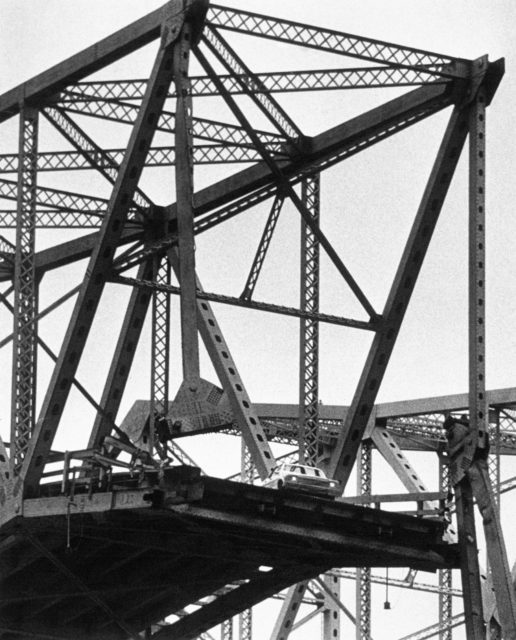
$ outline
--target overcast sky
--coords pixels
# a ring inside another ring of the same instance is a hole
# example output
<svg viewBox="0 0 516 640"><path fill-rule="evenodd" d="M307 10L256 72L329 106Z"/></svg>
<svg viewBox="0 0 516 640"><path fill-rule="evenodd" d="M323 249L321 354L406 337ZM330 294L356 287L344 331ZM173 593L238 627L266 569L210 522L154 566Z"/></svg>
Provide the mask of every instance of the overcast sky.
<svg viewBox="0 0 516 640"><path fill-rule="evenodd" d="M460 57L473 59L487 53L491 61L505 56L507 72L487 116L487 387L494 388L514 386L516 294L516 224L514 215L516 158L512 106L516 98L514 74L516 6L509 0L417 0L327 0L316 2L305 0L233 0L224 4ZM381 311L449 114L448 110L327 172L322 178L321 225L377 309ZM385 401L463 392L467 390L467 158L465 153L453 182L378 399ZM147 0L2 0L0 8L0 94L163 4ZM217 315L252 398L260 402L297 402L298 322L274 316L261 317L255 312L216 307ZM198 239L197 250L198 273L207 290L240 295L269 207L264 206ZM321 327L321 399L327 404L349 404L369 345L370 336L343 328ZM307 134L312 135L399 94L399 90L287 95L279 99ZM298 263L296 249L300 221L292 207L285 206L255 297L296 307L298 303ZM256 71L355 66L353 60L292 47L270 45L259 39L227 36L251 68ZM92 347L87 349L78 376L97 397L103 386L99 354L111 350L118 331L122 304L128 293L109 288L111 299L100 306ZM321 311L362 318L360 309L324 257L321 268ZM148 397L148 344L139 351L122 410L127 411L134 399ZM41 291L42 307L80 279L85 264L46 277ZM101 75L106 78L144 77L152 64L153 46ZM419 627L400 621L400 609L412 601L406 595L395 612L377 611L378 626L386 635L374 634L375 639L397 637ZM173 200L173 170L167 169L144 174L145 186L160 205ZM105 195L105 187L88 174L40 178L43 184ZM41 333L57 351L70 304L56 317L42 323ZM72 393L67 419L84 425L80 439L84 440L91 417L82 400ZM0 141L1 153L16 151L16 122L5 124ZM220 120L228 113L220 104L204 102L194 105L194 114L207 115ZM213 473L223 473L209 446L198 448L201 463ZM220 169L201 169L195 173L196 184L200 187L226 174ZM114 139L112 129L84 120L84 126L102 142ZM66 144L42 126L42 149L67 149ZM38 249L73 236L46 232L38 240ZM3 348L2 384L9 390L10 370L8 349ZM11 319L0 309L1 337L10 331ZM171 397L180 384L180 369L172 371ZM202 375L216 383L216 377L204 357ZM428 483L436 482L433 469L421 461L421 474L429 473ZM41 378L49 377L52 368L41 356ZM234 452L231 464L238 464L238 446L225 445ZM435 621L435 615L422 616L420 626ZM69 436L63 433L59 442L71 449ZM173 356L179 362L176 325ZM1 423L4 438L8 433L6 416Z"/></svg>

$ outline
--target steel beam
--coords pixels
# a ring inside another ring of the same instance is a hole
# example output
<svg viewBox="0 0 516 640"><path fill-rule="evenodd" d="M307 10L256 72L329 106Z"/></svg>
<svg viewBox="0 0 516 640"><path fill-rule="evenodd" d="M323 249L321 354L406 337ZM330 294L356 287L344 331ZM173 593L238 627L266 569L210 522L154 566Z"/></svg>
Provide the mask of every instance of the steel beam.
<svg viewBox="0 0 516 640"><path fill-rule="evenodd" d="M196 292L195 253L193 218L193 148L192 125L192 100L188 72L190 55L191 27L185 23L181 32L174 54L174 79L177 97L176 108L176 129L175 138L178 151L176 158L175 180L177 204L178 256L179 261L178 278L180 285L180 307L183 378L189 391L195 392L199 384L199 349L196 317L197 313Z"/></svg>
<svg viewBox="0 0 516 640"><path fill-rule="evenodd" d="M228 397L233 414L258 473L263 480L275 466L275 459L260 421L248 395L230 351L209 302L197 299L197 326L221 384ZM177 276L179 266L179 261L176 249L170 249L167 255ZM197 277L196 282L197 292L202 293L202 286Z"/></svg>
<svg viewBox="0 0 516 640"><path fill-rule="evenodd" d="M442 142L407 242L382 315L382 327L373 340L368 356L340 437L331 458L329 472L345 485L351 473L358 449L370 415L412 293L435 226L464 144L467 133L467 118L463 111L456 108L453 112Z"/></svg>
<svg viewBox="0 0 516 640"><path fill-rule="evenodd" d="M104 436L109 435L118 412L133 360L144 323L151 297L150 292L135 288L131 293L115 350L107 376L100 402L104 413L97 413L88 443L88 448L97 448ZM153 267L152 260L148 260L139 267L139 274L151 278Z"/></svg>
<svg viewBox="0 0 516 640"><path fill-rule="evenodd" d="M507 557L504 539L499 516L490 481L487 463L486 459L477 459L467 471L467 477L471 485L473 494L482 517L487 551L499 617L504 639L509 640L516 640L516 596Z"/></svg>
<svg viewBox="0 0 516 640"><path fill-rule="evenodd" d="M293 626L301 604L310 581L306 580L290 587L286 594L279 614L272 632L270 640L287 640Z"/></svg>
<svg viewBox="0 0 516 640"><path fill-rule="evenodd" d="M343 605L340 600L341 589L339 576L328 573L320 578L316 578L316 582L323 587L326 594L324 610L322 616L322 640L340 640L341 636L340 622L340 615L342 610L344 610L353 623L357 623L354 617Z"/></svg>
<svg viewBox="0 0 516 640"><path fill-rule="evenodd" d="M35 494L52 442L70 390L71 380L75 374L100 299L119 239L121 235L157 122L157 117L163 106L173 72L173 52L176 44L172 41L163 43L158 52L138 118L130 138L125 158L118 175L99 236L98 243L90 259L88 269L63 342L58 361L53 373L24 465L22 476L28 496ZM181 26L182 15L176 18Z"/></svg>
<svg viewBox="0 0 516 640"><path fill-rule="evenodd" d="M282 160L278 165L291 182L299 181L307 175L318 172L356 153L437 112L453 103L461 97L462 91L459 86L432 85L419 88L328 130L310 139L310 154L303 158ZM237 173L194 194L194 206L197 217L227 204L244 195L248 195L274 182L274 174L264 161L254 166ZM176 203L166 207L170 217L176 219Z"/></svg>

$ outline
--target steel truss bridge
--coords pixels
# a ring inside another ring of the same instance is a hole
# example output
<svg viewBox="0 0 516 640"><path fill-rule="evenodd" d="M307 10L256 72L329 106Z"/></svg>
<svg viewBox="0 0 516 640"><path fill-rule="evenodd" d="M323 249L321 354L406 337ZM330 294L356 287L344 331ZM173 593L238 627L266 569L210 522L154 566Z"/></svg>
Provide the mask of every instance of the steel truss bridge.
<svg viewBox="0 0 516 640"><path fill-rule="evenodd" d="M503 61L467 60L195 0L171 0L165 6L0 96L0 124L19 120L19 146L0 154L0 260L1 302L14 327L0 341L5 354L12 348L11 429L0 443L0 638L121 639L252 638L254 606L268 598L283 600L270 638L284 640L316 615L321 617L323 639L340 638L345 618L353 623L357 640L375 637L371 604L372 585L390 583L376 567L408 567L406 580L390 579L391 586L437 595L439 618L406 638L452 638L456 628L465 624L468 638L516 638L516 605L500 524L500 495L516 487L516 478L502 478L500 460L516 451L516 389L485 390L485 114L504 72ZM449 118L382 311L376 309L323 228L321 173L446 109ZM376 398L466 139L469 146L469 391L465 394L379 405ZM216 313L222 304L294 318L300 328L298 405L253 404ZM255 236L256 251L239 292L204 291L196 270L196 243L262 204L270 209L262 232ZM319 330L321 323L373 336L350 406L324 406L319 398ZM314 136L306 135L279 101L283 94L314 95L386 87L398 89L398 96ZM256 299L255 293L282 211L288 203L300 217L300 305ZM343 486L343 497L335 501L258 486L277 465L277 445L287 445L286 457L321 466ZM240 472L224 480L205 474L185 450L190 436L208 433L241 438ZM272 42L328 55L327 69L253 73L238 49L258 51ZM361 313L329 314L320 308L320 267L323 258L333 266ZM105 69L150 46L155 58L147 78L105 80ZM135 398L130 385L146 321L150 324L150 391ZM381 455L405 486L398 494L372 494L373 453ZM93 329L107 302L123 314L114 349L108 354ZM154 195L148 169L174 166L174 196L165 205ZM435 459L437 491L430 492L404 452L425 451ZM473 506L475 500L483 514L490 574L481 580ZM172 335L181 335L182 384L172 396ZM207 186L194 188L194 167L213 164L226 173ZM96 395L80 382L80 367L88 357L93 363L103 389ZM37 329L50 318L60 344L54 351ZM218 380L216 384L201 377L201 341ZM356 581L356 607L341 600L341 582ZM73 413L78 396L90 405L92 419ZM439 571L438 583L425 582L418 570ZM172 299L180 300L179 327L173 327ZM51 372L40 366L42 354L53 362ZM452 569L459 569L462 583L452 584ZM357 490L347 483L357 469ZM206 110L204 100L225 106ZM117 292L130 291L123 304Z"/></svg>

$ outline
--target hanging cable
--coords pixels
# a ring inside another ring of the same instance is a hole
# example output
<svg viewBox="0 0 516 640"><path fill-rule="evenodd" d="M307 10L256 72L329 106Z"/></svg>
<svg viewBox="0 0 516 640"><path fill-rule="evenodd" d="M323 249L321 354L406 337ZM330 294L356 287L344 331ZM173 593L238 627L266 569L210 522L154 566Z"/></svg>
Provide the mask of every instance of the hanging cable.
<svg viewBox="0 0 516 640"><path fill-rule="evenodd" d="M389 579L389 571L387 566L386 571L386 587L385 596L384 609L386 610L390 610L391 608L391 604L388 597Z"/></svg>

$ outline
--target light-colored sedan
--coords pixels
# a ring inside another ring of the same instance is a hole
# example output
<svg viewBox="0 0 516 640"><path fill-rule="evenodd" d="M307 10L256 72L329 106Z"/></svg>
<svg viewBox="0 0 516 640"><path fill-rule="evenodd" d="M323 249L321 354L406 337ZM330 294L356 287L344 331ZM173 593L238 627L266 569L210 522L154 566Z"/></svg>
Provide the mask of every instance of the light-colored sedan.
<svg viewBox="0 0 516 640"><path fill-rule="evenodd" d="M280 489L291 489L302 492L334 499L341 494L339 483L326 477L325 473L320 469L316 467L294 463L284 463L272 470L268 477L263 482L261 486Z"/></svg>

